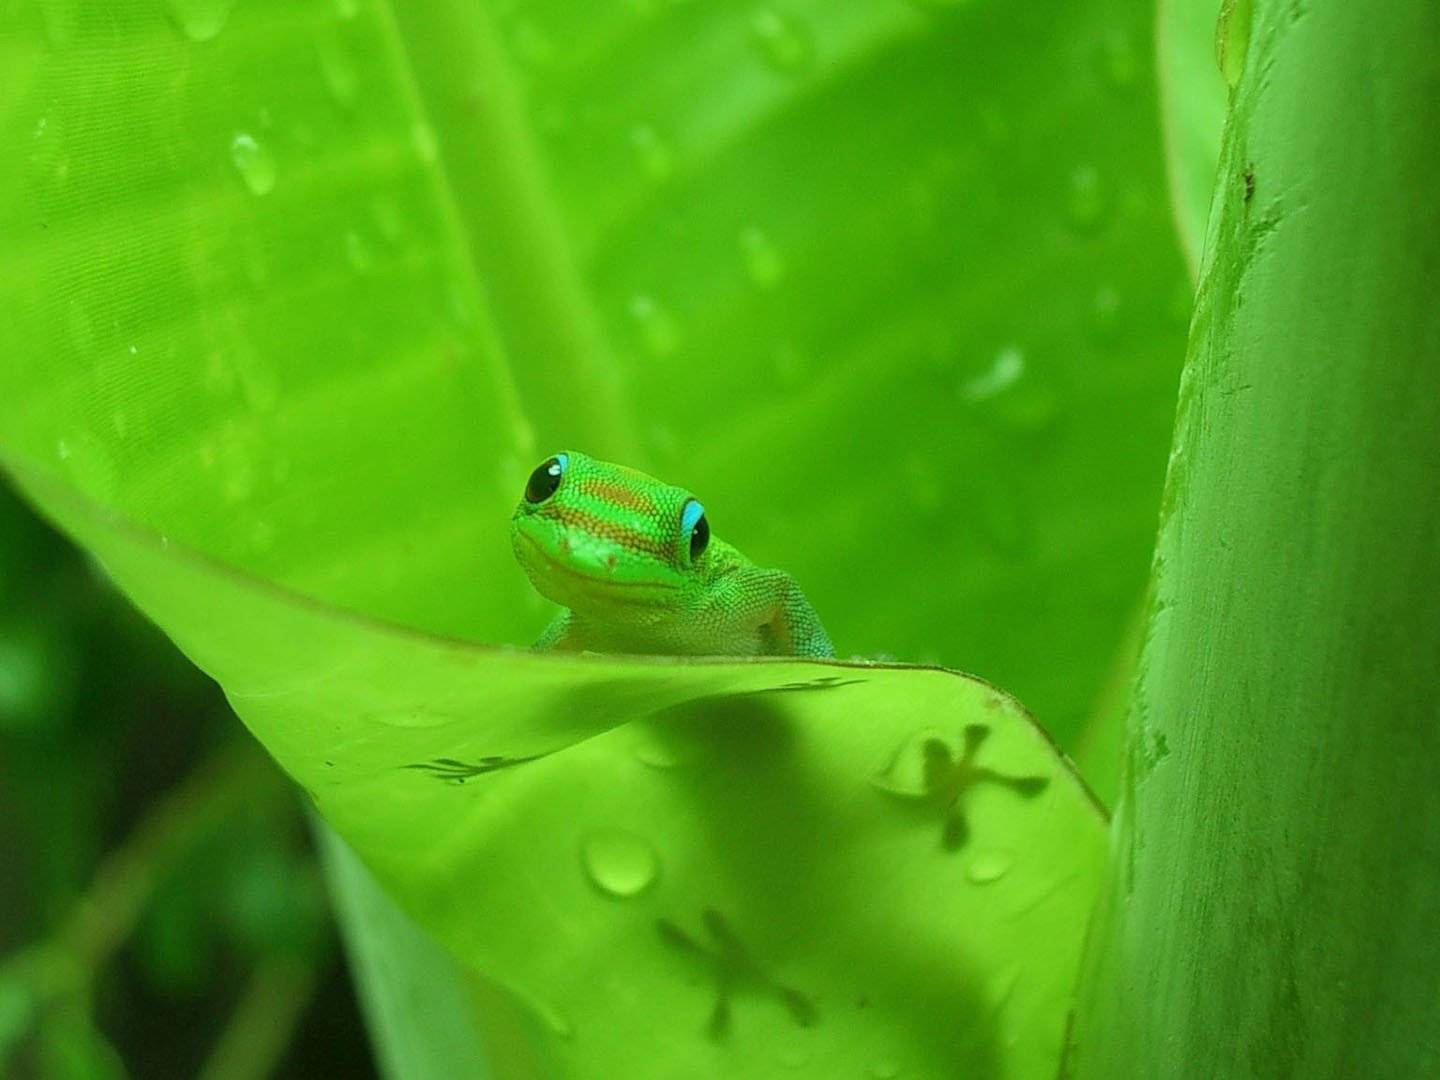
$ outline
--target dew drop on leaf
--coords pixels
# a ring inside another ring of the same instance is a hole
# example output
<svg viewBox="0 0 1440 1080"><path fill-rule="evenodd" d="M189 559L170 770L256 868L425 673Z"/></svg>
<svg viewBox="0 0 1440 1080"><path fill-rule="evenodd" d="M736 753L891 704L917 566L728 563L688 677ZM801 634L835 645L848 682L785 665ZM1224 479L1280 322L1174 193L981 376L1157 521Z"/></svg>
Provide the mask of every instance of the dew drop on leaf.
<svg viewBox="0 0 1440 1080"><path fill-rule="evenodd" d="M680 333L674 319L655 298L646 294L638 294L630 299L629 313L637 328L642 342L647 350L656 357L667 357L675 353L680 343Z"/></svg>
<svg viewBox="0 0 1440 1080"><path fill-rule="evenodd" d="M1007 345L996 354L990 367L978 375L965 381L961 387L961 398L972 403L980 403L998 398L1018 382L1025 373L1025 360L1023 352L1017 347Z"/></svg>
<svg viewBox="0 0 1440 1080"><path fill-rule="evenodd" d="M1051 380L1032 363L1020 346L1009 345L999 349L987 368L961 379L958 390L961 400L978 410L999 425L1020 435L1033 437L1047 430L1055 421L1059 411L1059 397Z"/></svg>
<svg viewBox="0 0 1440 1080"><path fill-rule="evenodd" d="M781 72L794 73L808 68L814 60L814 48L809 34L789 16L770 8L765 8L756 12L751 21L751 31L763 54L770 65Z"/></svg>
<svg viewBox="0 0 1440 1080"><path fill-rule="evenodd" d="M325 36L316 44L317 55L325 87L334 102L343 109L350 109L354 104L359 86L359 78L353 61L346 47L337 37Z"/></svg>
<svg viewBox="0 0 1440 1080"><path fill-rule="evenodd" d="M167 7L171 19L186 37L195 42L204 42L214 39L224 29L237 0L168 0Z"/></svg>
<svg viewBox="0 0 1440 1080"><path fill-rule="evenodd" d="M1094 166L1086 164L1076 168L1071 174L1067 199L1067 210L1070 221L1078 228L1088 228L1099 222L1105 209L1104 191L1098 171Z"/></svg>
<svg viewBox="0 0 1440 1080"><path fill-rule="evenodd" d="M632 833L619 829L605 828L592 831L584 837L581 847L582 862L588 878L596 888L607 895L620 898L629 898L640 894L654 882L659 872L658 856L648 842Z"/></svg>
<svg viewBox="0 0 1440 1080"><path fill-rule="evenodd" d="M666 770L674 768L680 763L680 756L672 746L657 740L648 740L637 745L634 750L635 756L641 763L653 769Z"/></svg>
<svg viewBox="0 0 1440 1080"><path fill-rule="evenodd" d="M236 134L231 141L230 148L232 161L246 186L254 195L261 196L268 194L275 186L277 171L274 158L268 149L250 134L242 132Z"/></svg>
<svg viewBox="0 0 1440 1080"><path fill-rule="evenodd" d="M1100 341L1108 344L1113 343L1117 335L1121 305L1119 293L1111 286L1103 285L1096 292L1092 305L1092 325L1095 337Z"/></svg>
<svg viewBox="0 0 1440 1080"><path fill-rule="evenodd" d="M1006 875L1013 864L1013 858L1009 853L996 850L978 852L966 865L966 876L973 884L988 884L998 881Z"/></svg>
<svg viewBox="0 0 1440 1080"><path fill-rule="evenodd" d="M755 225L744 227L739 236L739 243L747 274L753 284L763 290L774 288L784 275L784 264L778 250L766 234Z"/></svg>
<svg viewBox="0 0 1440 1080"><path fill-rule="evenodd" d="M351 229L345 233L344 244L347 260L354 271L362 274L368 271L373 263L373 256L369 246L362 235L356 230Z"/></svg>
<svg viewBox="0 0 1440 1080"><path fill-rule="evenodd" d="M1135 83L1139 71L1140 63L1132 35L1125 30L1113 30L1103 38L1101 46L1101 70L1108 83L1116 87L1125 87Z"/></svg>

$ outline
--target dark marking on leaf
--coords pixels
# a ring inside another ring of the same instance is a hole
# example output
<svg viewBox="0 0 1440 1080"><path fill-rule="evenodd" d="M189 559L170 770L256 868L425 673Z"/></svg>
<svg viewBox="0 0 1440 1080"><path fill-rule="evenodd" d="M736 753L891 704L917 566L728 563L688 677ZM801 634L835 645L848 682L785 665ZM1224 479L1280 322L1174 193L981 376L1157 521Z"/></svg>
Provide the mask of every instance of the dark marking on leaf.
<svg viewBox="0 0 1440 1080"><path fill-rule="evenodd" d="M512 758L497 755L485 757L474 763L467 763L451 758L436 758L429 762L406 765L402 768L424 771L444 782L463 785L467 779L536 760L543 755L533 755L524 757Z"/></svg>
<svg viewBox="0 0 1440 1080"><path fill-rule="evenodd" d="M704 963L715 985L716 999L706 1026L707 1033L713 1041L724 1041L732 1030L732 1002L738 991L776 998L800 1027L811 1027L818 1021L818 1011L811 997L771 978L751 957L724 917L716 910L707 908L700 919L710 943L702 943L671 920L662 918L656 921L657 930L666 944Z"/></svg>
<svg viewBox="0 0 1440 1080"><path fill-rule="evenodd" d="M757 692L762 693L778 693L838 689L846 686L862 684L868 680L856 678L845 678L838 676L826 676L809 681L789 683L767 688Z"/></svg>
<svg viewBox="0 0 1440 1080"><path fill-rule="evenodd" d="M980 784L991 784L1009 789L1022 798L1029 799L1038 795L1050 785L1048 776L1009 776L975 762L991 731L987 725L971 724L963 728L961 755L956 759L949 744L939 737L929 737L921 744L923 792L919 794L886 790L887 795L933 806L941 816L941 848L950 852L960 851L968 842L972 833L964 809L964 796Z"/></svg>

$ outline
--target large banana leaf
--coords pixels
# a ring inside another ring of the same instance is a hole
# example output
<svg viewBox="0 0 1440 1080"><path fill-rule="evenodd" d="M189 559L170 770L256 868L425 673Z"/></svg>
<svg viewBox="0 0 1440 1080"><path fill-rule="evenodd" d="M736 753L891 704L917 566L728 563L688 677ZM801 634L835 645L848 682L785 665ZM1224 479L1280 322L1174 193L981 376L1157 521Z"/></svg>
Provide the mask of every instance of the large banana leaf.
<svg viewBox="0 0 1440 1080"><path fill-rule="evenodd" d="M542 1048L574 1071L670 1070L702 1053L757 1073L798 1058L945 1069L1004 1061L1019 1076L1051 1067L1099 857L1098 816L1060 761L1003 694L944 672L779 663L751 665L536 658L466 643L528 641L547 616L509 562L504 522L529 466L563 444L633 461L700 490L725 537L798 575L845 651L962 663L1019 689L1063 735L1085 714L1139 593L1186 290L1166 221L1139 4L997 8L853 4L774 7L246 3L8 5L0 70L0 306L0 451L26 487L228 691L237 710L404 906L459 956L525 995L548 1025ZM1013 780L966 788L974 761Z"/></svg>

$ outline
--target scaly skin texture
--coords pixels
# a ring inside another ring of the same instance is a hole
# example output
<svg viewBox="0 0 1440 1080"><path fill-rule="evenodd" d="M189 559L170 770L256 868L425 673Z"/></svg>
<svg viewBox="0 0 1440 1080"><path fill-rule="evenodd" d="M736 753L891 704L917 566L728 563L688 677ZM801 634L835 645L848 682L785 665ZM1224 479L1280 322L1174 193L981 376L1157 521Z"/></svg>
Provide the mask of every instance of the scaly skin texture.
<svg viewBox="0 0 1440 1080"><path fill-rule="evenodd" d="M535 644L537 649L666 655L833 656L831 644L813 609L788 573L757 567L732 546L710 536L703 508L689 492L660 482L636 470L599 461L571 451L550 458L535 470L511 522L511 539L517 559L539 593L565 608Z"/></svg>

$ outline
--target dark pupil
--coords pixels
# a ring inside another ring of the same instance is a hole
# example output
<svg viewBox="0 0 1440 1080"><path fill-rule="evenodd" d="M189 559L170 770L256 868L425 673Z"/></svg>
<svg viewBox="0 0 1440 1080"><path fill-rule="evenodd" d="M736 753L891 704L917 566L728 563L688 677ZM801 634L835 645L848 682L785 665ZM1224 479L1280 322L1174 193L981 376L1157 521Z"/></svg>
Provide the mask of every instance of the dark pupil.
<svg viewBox="0 0 1440 1080"><path fill-rule="evenodd" d="M529 477L525 492L525 499L531 503L541 503L556 491L560 482L562 471L559 459L552 457L536 468Z"/></svg>
<svg viewBox="0 0 1440 1080"><path fill-rule="evenodd" d="M710 531L707 519L703 514L696 522L692 530L690 540L690 553L692 560L697 559L704 551L709 543Z"/></svg>

